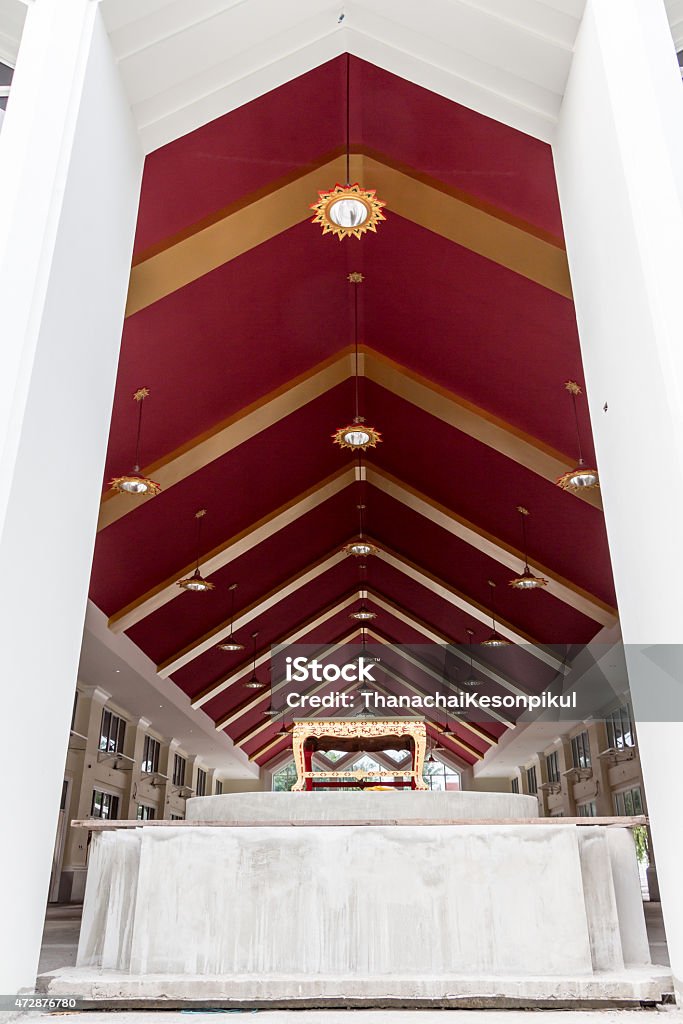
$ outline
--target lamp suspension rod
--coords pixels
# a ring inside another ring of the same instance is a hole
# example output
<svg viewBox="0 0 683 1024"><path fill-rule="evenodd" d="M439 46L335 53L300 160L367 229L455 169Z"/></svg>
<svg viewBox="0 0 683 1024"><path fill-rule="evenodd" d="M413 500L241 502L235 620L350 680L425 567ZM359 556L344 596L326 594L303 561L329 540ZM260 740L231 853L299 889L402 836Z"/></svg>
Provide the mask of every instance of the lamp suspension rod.
<svg viewBox="0 0 683 1024"><path fill-rule="evenodd" d="M350 55L347 51L346 60L346 182L348 188L350 185L350 97Z"/></svg>
<svg viewBox="0 0 683 1024"><path fill-rule="evenodd" d="M206 509L201 509L194 515L197 522L196 547L196 570L199 571L200 556L201 548L200 544L202 520L206 513Z"/></svg>
<svg viewBox="0 0 683 1024"><path fill-rule="evenodd" d="M359 423L359 362L358 329L358 286L354 287L354 342L355 364L354 386L355 406L355 418L354 422Z"/></svg>

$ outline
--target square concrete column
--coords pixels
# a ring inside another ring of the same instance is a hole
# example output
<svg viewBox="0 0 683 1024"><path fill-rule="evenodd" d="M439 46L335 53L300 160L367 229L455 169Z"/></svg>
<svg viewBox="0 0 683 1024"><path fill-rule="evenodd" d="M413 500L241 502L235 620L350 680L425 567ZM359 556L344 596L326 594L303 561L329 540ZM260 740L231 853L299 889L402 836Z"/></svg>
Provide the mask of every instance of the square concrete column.
<svg viewBox="0 0 683 1024"><path fill-rule="evenodd" d="M663 0L587 0L553 146L607 528L652 832L657 851L658 873L672 968L679 998L683 997L683 870L683 818L672 804L672 785L679 775L683 733L683 620L680 613L680 588L683 577L683 346L681 342L681 294L683 273L683 88Z"/></svg>
<svg viewBox="0 0 683 1024"><path fill-rule="evenodd" d="M22 764L21 785L5 787L0 797L0 817L11 829L12 841L0 844L0 907L13 932L0 960L0 991L10 993L33 988L36 974L88 587L135 224L143 158L137 134L97 3L87 0L35 0L29 5L8 107L0 135L0 307L3 319L3 343L0 347L0 563L14 587L0 619L3 678L13 681L0 699L0 746L7 764ZM41 792L43 812L36 814L25 794ZM27 742L36 756L26 757Z"/></svg>

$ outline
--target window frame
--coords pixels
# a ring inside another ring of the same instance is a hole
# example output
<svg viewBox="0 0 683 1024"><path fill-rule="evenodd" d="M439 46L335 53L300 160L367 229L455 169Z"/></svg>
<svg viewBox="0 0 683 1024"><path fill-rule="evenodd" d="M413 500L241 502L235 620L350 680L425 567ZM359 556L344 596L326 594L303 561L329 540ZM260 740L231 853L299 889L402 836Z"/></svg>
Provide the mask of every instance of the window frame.
<svg viewBox="0 0 683 1024"><path fill-rule="evenodd" d="M90 817L100 820L117 820L119 816L119 796L109 791L98 789L93 786L91 801L91 808ZM99 802L99 806L101 811L108 809L108 813L95 813L96 799L97 794L102 798Z"/></svg>
<svg viewBox="0 0 683 1024"><path fill-rule="evenodd" d="M578 770L586 770L592 768L592 762L590 746L590 742L587 730L583 730L579 733L571 738L572 762L574 768Z"/></svg>
<svg viewBox="0 0 683 1024"><path fill-rule="evenodd" d="M100 726L99 751L110 754L124 754L126 728L126 720L121 716L117 714L110 708L103 707Z"/></svg>
<svg viewBox="0 0 683 1024"><path fill-rule="evenodd" d="M159 761L161 745L159 740L146 733L144 740L143 749L143 754L141 764L141 772L144 774L153 775L158 773L159 769ZM152 767L145 767L150 765Z"/></svg>
<svg viewBox="0 0 683 1024"><path fill-rule="evenodd" d="M557 784L561 783L561 777L559 763L559 755L556 749L549 754L547 754L545 759L546 763L546 770L548 778L548 782L552 784Z"/></svg>
<svg viewBox="0 0 683 1024"><path fill-rule="evenodd" d="M172 784L182 789L185 785L185 780L187 760L184 756L178 753L174 753L173 771L172 778Z"/></svg>

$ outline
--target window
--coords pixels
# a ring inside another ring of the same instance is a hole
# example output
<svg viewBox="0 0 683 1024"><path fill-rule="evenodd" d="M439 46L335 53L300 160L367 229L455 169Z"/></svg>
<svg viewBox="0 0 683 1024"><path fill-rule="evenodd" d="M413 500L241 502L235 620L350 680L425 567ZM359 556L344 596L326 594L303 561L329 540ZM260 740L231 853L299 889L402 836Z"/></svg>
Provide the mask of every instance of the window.
<svg viewBox="0 0 683 1024"><path fill-rule="evenodd" d="M160 742L149 736L145 736L141 769L143 773L152 774L158 772L160 749Z"/></svg>
<svg viewBox="0 0 683 1024"><path fill-rule="evenodd" d="M185 820L183 815L175 814L172 813L170 816L170 820L173 821L180 821Z"/></svg>
<svg viewBox="0 0 683 1024"><path fill-rule="evenodd" d="M561 781L560 776L558 753L557 751L553 751L552 753L546 756L546 768L549 783L558 783Z"/></svg>
<svg viewBox="0 0 683 1024"><path fill-rule="evenodd" d="M204 796L206 792L207 772L201 769L198 769L197 775L196 792L197 796Z"/></svg>
<svg viewBox="0 0 683 1024"><path fill-rule="evenodd" d="M635 738L633 726L631 704L629 701L605 717L609 747L619 750L635 746Z"/></svg>
<svg viewBox="0 0 683 1024"><path fill-rule="evenodd" d="M633 788L615 793L613 798L614 802L615 814L620 816L627 815L640 815L644 813L642 799L641 791L639 787L633 787Z"/></svg>
<svg viewBox="0 0 683 1024"><path fill-rule="evenodd" d="M551 811L550 817L556 818L557 817L564 817L564 811L560 809L561 810L555 810Z"/></svg>
<svg viewBox="0 0 683 1024"><path fill-rule="evenodd" d="M289 761L284 767L273 773L272 780L272 791L290 791L297 778L297 772L293 761Z"/></svg>
<svg viewBox="0 0 683 1024"><path fill-rule="evenodd" d="M174 786L183 787L185 784L186 759L179 754L175 754L174 757L173 776L172 780Z"/></svg>
<svg viewBox="0 0 683 1024"><path fill-rule="evenodd" d="M218 780L215 783L215 795L222 795L223 791L223 785L222 781Z"/></svg>
<svg viewBox="0 0 683 1024"><path fill-rule="evenodd" d="M102 714L99 750L111 753L122 753L125 739L125 728L126 724L124 720L107 709L104 709Z"/></svg>
<svg viewBox="0 0 683 1024"><path fill-rule="evenodd" d="M156 816L155 808L147 805L139 804L137 807L136 820L154 820Z"/></svg>
<svg viewBox="0 0 683 1024"><path fill-rule="evenodd" d="M425 782L429 785L430 790L437 791L458 791L461 787L461 780L459 772L437 759L430 763L426 763L424 767L423 777Z"/></svg>
<svg viewBox="0 0 683 1024"><path fill-rule="evenodd" d="M596 817L597 814L595 801L589 801L578 805L577 806L578 817Z"/></svg>
<svg viewBox="0 0 683 1024"><path fill-rule="evenodd" d="M530 795L536 795L538 790L537 779L537 775L535 766L526 769L527 788Z"/></svg>
<svg viewBox="0 0 683 1024"><path fill-rule="evenodd" d="M91 816L97 818L110 820L118 818L119 797L112 794L96 790L93 790L93 795L91 807Z"/></svg>
<svg viewBox="0 0 683 1024"><path fill-rule="evenodd" d="M519 778L515 777L511 779L511 789L512 793L519 794Z"/></svg>
<svg viewBox="0 0 683 1024"><path fill-rule="evenodd" d="M73 731L75 728L75 722L77 710L78 700L78 692L76 689L74 696L70 728Z"/></svg>
<svg viewBox="0 0 683 1024"><path fill-rule="evenodd" d="M574 768L591 768L591 759L589 742L587 732L585 731L571 739L571 744L573 763Z"/></svg>

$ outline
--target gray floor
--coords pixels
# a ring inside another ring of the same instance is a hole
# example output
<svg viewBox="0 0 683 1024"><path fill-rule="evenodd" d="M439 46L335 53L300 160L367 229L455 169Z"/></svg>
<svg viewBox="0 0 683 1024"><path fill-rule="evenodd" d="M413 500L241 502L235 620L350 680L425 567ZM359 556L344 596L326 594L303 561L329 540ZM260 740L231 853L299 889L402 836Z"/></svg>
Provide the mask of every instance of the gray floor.
<svg viewBox="0 0 683 1024"><path fill-rule="evenodd" d="M525 1011L513 1010L502 1011L492 1010L392 1010L288 1011L282 1010L268 1011L232 1010L227 1012L246 1018L250 1014L258 1013L258 1024L648 1024L644 1017L649 1016L651 1024L683 1024L683 1010L673 1007L667 1007L656 1010L594 1010L572 1011L544 1010ZM216 1014L191 1011L191 1018L187 1016L188 1011L117 1011L114 1016L106 1011L84 1011L77 1014L77 1024L190 1024L216 1024ZM45 1024L45 1017L32 1013L12 1017L12 1024ZM52 1012L48 1019L65 1018L63 1024L67 1024L66 1015Z"/></svg>
<svg viewBox="0 0 683 1024"><path fill-rule="evenodd" d="M49 905L45 923L39 969L39 973L45 973L62 967L75 965L82 907L78 905ZM660 904L645 902L644 906L650 946L652 963L669 966L669 961ZM121 1018L117 1016L117 1022L123 1023ZM567 1017L562 1020L568 1024ZM160 1019L155 1015L155 1021Z"/></svg>

